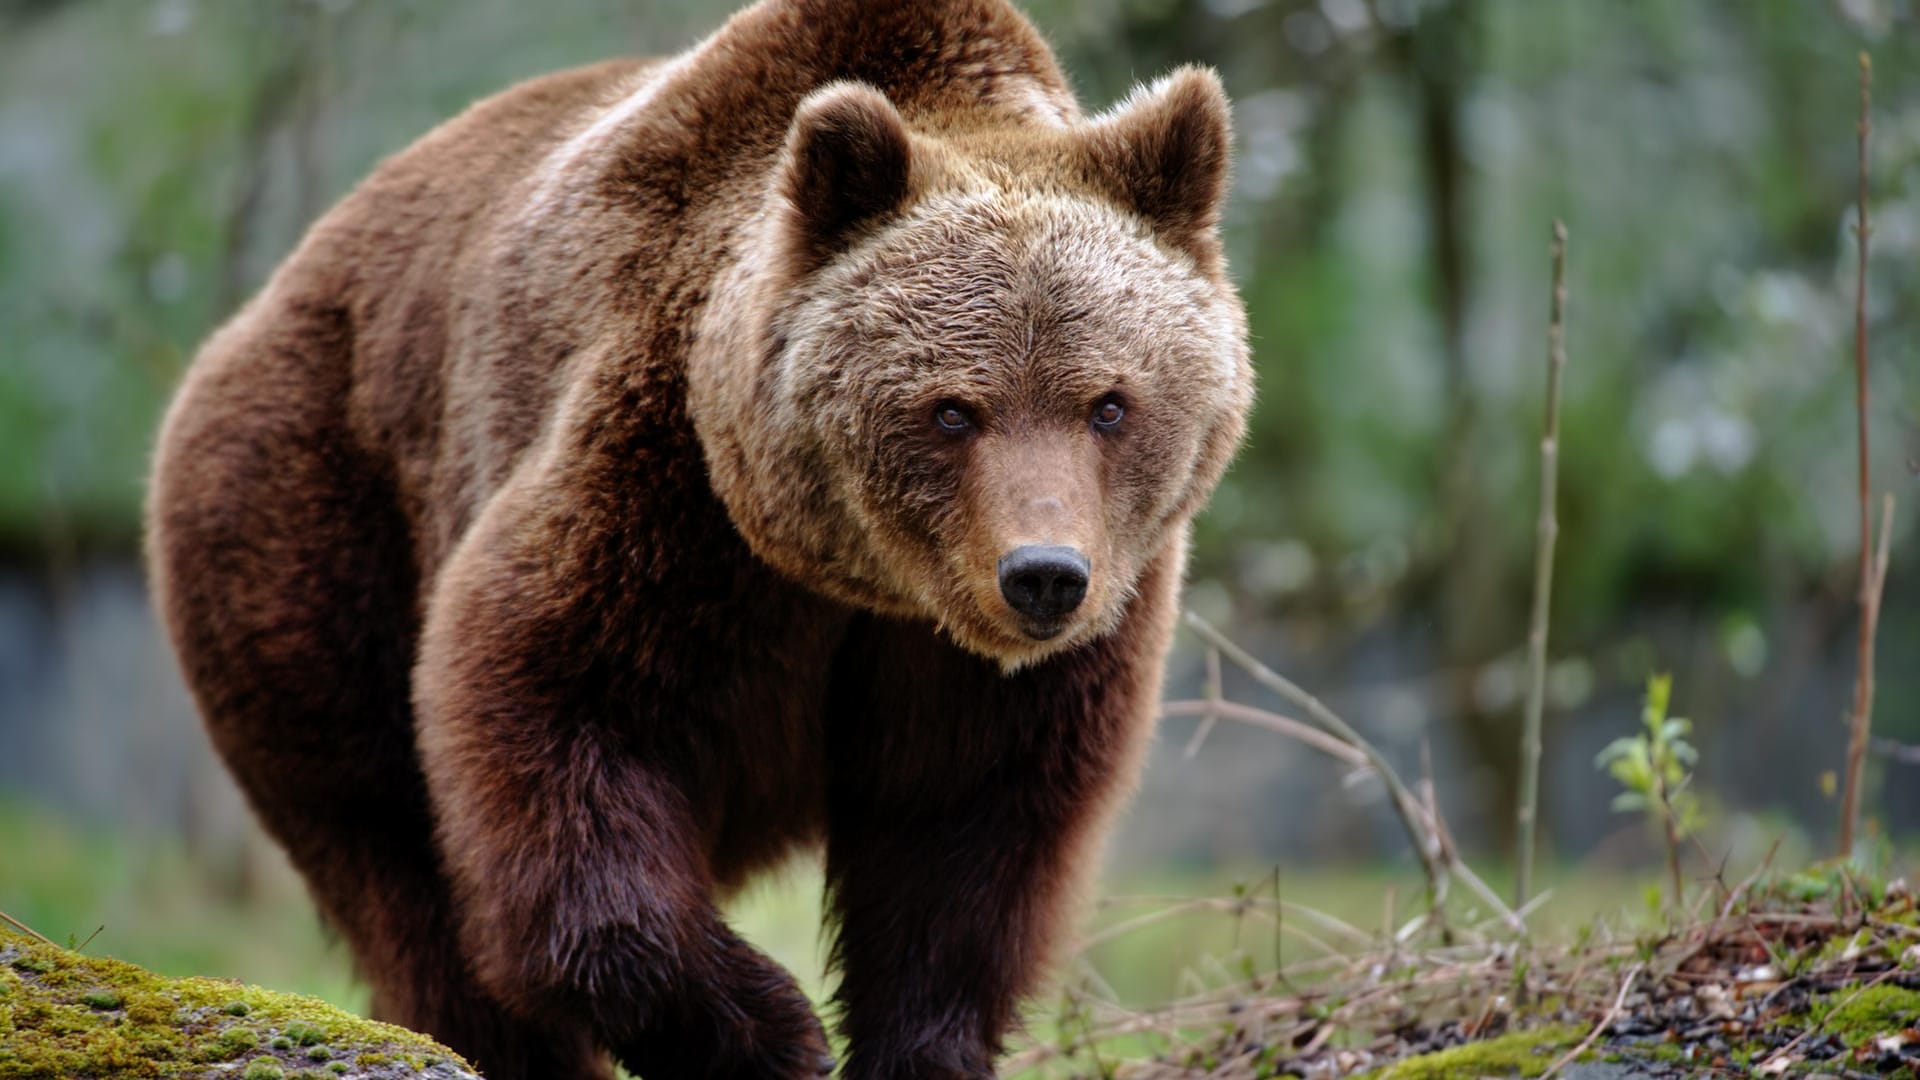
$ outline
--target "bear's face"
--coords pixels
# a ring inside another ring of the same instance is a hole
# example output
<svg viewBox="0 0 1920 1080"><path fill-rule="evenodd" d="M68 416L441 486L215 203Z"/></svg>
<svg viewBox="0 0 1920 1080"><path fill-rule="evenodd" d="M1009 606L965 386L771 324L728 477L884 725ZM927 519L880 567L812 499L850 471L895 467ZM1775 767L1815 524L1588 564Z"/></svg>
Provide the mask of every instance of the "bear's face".
<svg viewBox="0 0 1920 1080"><path fill-rule="evenodd" d="M719 397L759 403L733 427L701 423L716 481L743 533L761 556L819 590L868 609L935 620L961 646L1013 669L1114 629L1147 562L1183 538L1186 522L1220 477L1241 433L1252 390L1241 305L1221 273L1213 223L1224 175L1225 105L1212 78L1194 71L1161 84L1107 120L1011 145L983 136L936 141L908 133L884 98L864 88L829 89L803 105L789 141L784 275L766 275L735 300L772 306L759 370ZM695 369L696 417L704 377Z"/></svg>
<svg viewBox="0 0 1920 1080"><path fill-rule="evenodd" d="M976 652L1015 664L1112 629L1145 562L1167 545L1218 473L1198 466L1223 427L1236 428L1245 393L1240 321L1234 299L1117 209L1078 195L990 189L932 196L819 276L788 321L779 393L804 420L842 499L887 571L886 590Z"/></svg>

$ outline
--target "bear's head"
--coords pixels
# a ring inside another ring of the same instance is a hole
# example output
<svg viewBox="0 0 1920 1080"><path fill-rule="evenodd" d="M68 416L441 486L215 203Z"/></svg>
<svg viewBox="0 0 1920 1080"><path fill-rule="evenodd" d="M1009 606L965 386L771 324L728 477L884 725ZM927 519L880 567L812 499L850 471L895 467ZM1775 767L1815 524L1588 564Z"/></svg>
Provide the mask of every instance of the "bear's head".
<svg viewBox="0 0 1920 1080"><path fill-rule="evenodd" d="M717 490L754 552L806 586L867 610L934 620L959 645L1012 669L1113 630L1149 561L1183 542L1187 521L1216 485L1241 437L1253 387L1241 303L1226 278L1216 229L1230 150L1227 100L1212 73L1188 68L1138 92L1106 116L1067 126L913 128L877 89L841 83L813 93L797 109L762 205L701 326L690 371L694 414Z"/></svg>

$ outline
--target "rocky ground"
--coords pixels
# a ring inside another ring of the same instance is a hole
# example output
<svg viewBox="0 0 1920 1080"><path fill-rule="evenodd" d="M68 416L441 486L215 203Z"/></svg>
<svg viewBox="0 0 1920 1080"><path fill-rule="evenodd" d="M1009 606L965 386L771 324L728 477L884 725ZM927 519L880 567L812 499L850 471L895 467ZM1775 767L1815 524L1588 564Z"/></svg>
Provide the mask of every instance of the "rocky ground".
<svg viewBox="0 0 1920 1080"><path fill-rule="evenodd" d="M1062 1019L1060 1040L1015 1054L1005 1074L1126 1080L1246 1080L1290 1076L1311 1080L1476 1080L1483 1077L1539 1077L1554 1080L1642 1080L1710 1076L1920 1079L1920 912L1904 882L1866 883L1844 870L1823 870L1706 895L1662 933L1618 938L1585 933L1572 945L1547 945L1494 927L1430 923L1370 948L1354 930L1352 946L1273 972L1246 971L1244 978L1145 1013L1082 1000ZM318 1001L212 979L172 979L55 944L0 921L0 1080L82 1080L222 1077L231 1080L479 1080L464 1061L422 1035L351 1016Z"/></svg>
<svg viewBox="0 0 1920 1080"><path fill-rule="evenodd" d="M1245 1080L1289 1076L1318 1080L1475 1080L1482 1077L1552 1077L1558 1080L1621 1080L1697 1076L1920 1077L1920 915L1904 882L1868 883L1843 870L1822 869L1757 887L1721 888L1659 934L1556 946L1458 928L1428 927L1417 945L1403 941L1314 962L1316 970L1266 974L1147 1014L1082 1005L1078 1037L1028 1051L1021 1062L1055 1075L1161 1080ZM1113 1053L1118 1040L1146 1038L1162 1047L1149 1055Z"/></svg>

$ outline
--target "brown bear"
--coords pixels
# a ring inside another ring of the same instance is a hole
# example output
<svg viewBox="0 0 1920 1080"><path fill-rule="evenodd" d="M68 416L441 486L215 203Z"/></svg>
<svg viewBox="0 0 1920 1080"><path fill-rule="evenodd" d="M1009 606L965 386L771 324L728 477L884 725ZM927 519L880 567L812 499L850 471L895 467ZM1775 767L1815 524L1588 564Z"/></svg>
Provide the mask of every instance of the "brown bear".
<svg viewBox="0 0 1920 1080"><path fill-rule="evenodd" d="M1241 304L1226 278L1217 232L1229 151L1228 107L1215 75L1186 68L1086 118L1043 41L1004 0L765 0L678 58L608 63L530 81L480 103L391 159L319 222L259 294L201 350L164 423L149 503L150 559L159 604L213 741L371 982L378 1015L438 1035L495 1078L609 1077L608 1053L642 1077L799 1077L833 1068L818 1020L789 975L727 927L716 900L798 848L824 846L848 1078L988 1077L1021 998L1044 972L1085 870L1150 738L1189 525L1240 441L1252 383Z"/></svg>

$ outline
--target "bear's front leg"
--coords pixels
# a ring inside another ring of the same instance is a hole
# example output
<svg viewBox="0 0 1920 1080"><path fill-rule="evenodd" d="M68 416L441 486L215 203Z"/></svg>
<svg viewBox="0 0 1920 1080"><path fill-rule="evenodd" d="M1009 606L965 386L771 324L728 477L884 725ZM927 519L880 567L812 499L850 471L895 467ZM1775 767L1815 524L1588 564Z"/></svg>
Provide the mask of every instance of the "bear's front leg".
<svg viewBox="0 0 1920 1080"><path fill-rule="evenodd" d="M836 948L849 1080L948 1080L989 1077L1022 996L1034 990L1068 931L1076 899L1115 805L1131 789L1154 719L1173 606L1171 576L1146 584L1120 632L1007 677L997 665L962 652L927 627L875 620L850 641L832 717L828 877L839 928Z"/></svg>
<svg viewBox="0 0 1920 1080"><path fill-rule="evenodd" d="M712 877L694 763L711 684L683 666L665 672L648 658L726 654L731 643L707 638L729 624L666 606L650 581L631 570L616 593L590 571L634 560L619 549L626 541L581 527L579 516L555 525L539 520L546 508L579 506L510 489L476 524L436 583L414 683L422 760L433 799L445 867L456 888L462 945L474 974L490 995L535 1023L589 1027L623 1064L650 1080L700 1077L784 1080L822 1075L832 1067L821 1026L789 974L726 927L711 901ZM676 622L632 618L625 605L650 603L678 612Z"/></svg>

